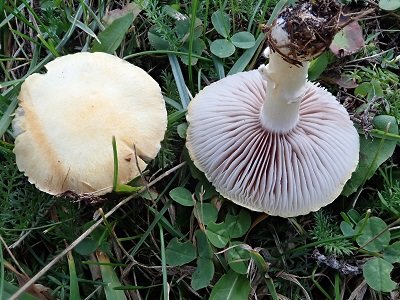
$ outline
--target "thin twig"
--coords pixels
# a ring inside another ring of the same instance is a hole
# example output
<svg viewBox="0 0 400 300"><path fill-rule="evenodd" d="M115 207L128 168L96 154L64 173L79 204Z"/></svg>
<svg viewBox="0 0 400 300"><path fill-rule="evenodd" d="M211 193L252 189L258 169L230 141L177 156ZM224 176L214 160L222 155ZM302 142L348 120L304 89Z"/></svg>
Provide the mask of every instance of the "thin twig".
<svg viewBox="0 0 400 300"><path fill-rule="evenodd" d="M1 241L4 245L6 250L15 264L20 270L20 272L24 275L28 276L24 270L18 262L8 246L1 235L0 234L0 239Z"/></svg>
<svg viewBox="0 0 400 300"><path fill-rule="evenodd" d="M382 55L389 52L389 51L394 50L394 48L390 48L390 49L380 52L370 56L365 57L358 59L353 60L346 63L346 65L351 63L360 62L358 61L368 60Z"/></svg>

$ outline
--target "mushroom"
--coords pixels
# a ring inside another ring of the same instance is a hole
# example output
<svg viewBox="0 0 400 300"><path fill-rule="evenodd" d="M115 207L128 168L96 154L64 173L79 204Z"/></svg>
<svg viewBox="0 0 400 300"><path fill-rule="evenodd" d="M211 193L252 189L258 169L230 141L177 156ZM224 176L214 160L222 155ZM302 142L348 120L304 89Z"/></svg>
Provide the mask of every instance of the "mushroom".
<svg viewBox="0 0 400 300"><path fill-rule="evenodd" d="M117 142L119 171L118 182L125 183L137 176L146 166L146 161L155 157L160 149L160 143L163 139L167 123L167 115L164 100L158 83L143 70L113 55L98 52L94 53L79 53L58 58L46 65L47 74L34 74L28 77L23 84L19 96L19 103L12 126L16 137L14 151L18 167L37 188L50 194L58 194L68 191L78 194L89 193L104 194L111 191L113 183L113 153L112 140L114 135Z"/></svg>
<svg viewBox="0 0 400 300"><path fill-rule="evenodd" d="M187 119L189 123L186 146L194 163L206 176L220 194L234 202L249 209L283 217L302 215L315 211L332 202L340 194L343 187L358 164L359 146L359 137L346 110L333 95L318 85L307 81L307 73L310 60L320 54L330 43L337 27L330 23L338 9L324 10L330 16L315 15L323 10L316 4L302 3L299 7L284 10L273 25L268 34L271 51L268 65L252 71L239 73L220 80L203 89L191 102L188 109ZM325 33L324 41L311 30Z"/></svg>

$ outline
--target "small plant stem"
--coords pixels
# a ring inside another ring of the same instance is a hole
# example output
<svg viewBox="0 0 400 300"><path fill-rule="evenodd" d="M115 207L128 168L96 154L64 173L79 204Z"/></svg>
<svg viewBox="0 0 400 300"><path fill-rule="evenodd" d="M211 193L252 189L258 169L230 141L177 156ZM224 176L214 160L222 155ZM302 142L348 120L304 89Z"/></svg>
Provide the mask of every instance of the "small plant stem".
<svg viewBox="0 0 400 300"><path fill-rule="evenodd" d="M332 298L330 296L325 290L318 282L319 281L315 280L315 272L317 268L317 266L316 266L313 271L311 277L311 279L316 287L323 293L327 300L332 300Z"/></svg>
<svg viewBox="0 0 400 300"><path fill-rule="evenodd" d="M371 213L371 211L372 210L368 209L364 218L362 225L359 229L355 234L355 236L358 236L364 229L366 225L368 219Z"/></svg>
<svg viewBox="0 0 400 300"><path fill-rule="evenodd" d="M194 90L193 77L192 67L192 63L193 45L196 16L197 14L198 0L193 0L192 2L191 19L190 27L189 40L188 66L188 70L189 82L190 90L193 94Z"/></svg>
<svg viewBox="0 0 400 300"><path fill-rule="evenodd" d="M160 239L161 257L162 270L163 284L163 298L164 300L168 300L169 298L169 287L167 279L166 260L165 250L164 235L163 228L161 224L158 224L159 228Z"/></svg>
<svg viewBox="0 0 400 300"><path fill-rule="evenodd" d="M5 279L4 274L4 265L3 248L1 244L0 246L0 299L3 299L4 287L4 283Z"/></svg>
<svg viewBox="0 0 400 300"><path fill-rule="evenodd" d="M206 35L208 23L209 9L209 4L210 0L206 0L205 3L206 3L205 12L204 20L203 35L204 36Z"/></svg>
<svg viewBox="0 0 400 300"><path fill-rule="evenodd" d="M335 272L334 290L335 296L335 300L341 300L342 298L341 299L340 286L340 276L338 272L336 274Z"/></svg>
<svg viewBox="0 0 400 300"><path fill-rule="evenodd" d="M375 137L381 138L385 138L387 140L396 141L399 145L400 143L400 135L386 132L381 130L375 129L373 129L368 133Z"/></svg>
<svg viewBox="0 0 400 300"><path fill-rule="evenodd" d="M272 279L268 274L265 274L265 281L268 289L270 293L273 300L278 300L279 298L276 291L273 280Z"/></svg>
<svg viewBox="0 0 400 300"><path fill-rule="evenodd" d="M119 165L118 161L118 157L116 141L115 136L112 137L113 156L114 165L113 182L113 189L114 191L117 189L118 183Z"/></svg>
<svg viewBox="0 0 400 300"><path fill-rule="evenodd" d="M231 2L231 8L232 24L232 31L235 32L236 32L235 16L235 4L234 0L229 1Z"/></svg>

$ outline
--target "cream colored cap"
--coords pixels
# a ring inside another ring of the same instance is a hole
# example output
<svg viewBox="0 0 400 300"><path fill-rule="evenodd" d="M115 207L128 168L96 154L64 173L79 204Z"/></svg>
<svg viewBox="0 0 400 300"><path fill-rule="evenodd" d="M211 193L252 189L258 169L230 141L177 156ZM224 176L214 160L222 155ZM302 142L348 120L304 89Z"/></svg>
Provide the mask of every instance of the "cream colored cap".
<svg viewBox="0 0 400 300"><path fill-rule="evenodd" d="M333 201L341 192L344 185L357 166L359 153L359 137L344 107L326 90L309 82L305 83L307 88L299 108L299 121L295 128L285 133L270 132L262 126L260 115L265 96L265 88L260 71L255 70L229 76L203 89L190 103L187 118L189 123L186 146L193 161L212 183L221 195L240 205L256 211L286 217L301 215L317 210Z"/></svg>
<svg viewBox="0 0 400 300"><path fill-rule="evenodd" d="M137 164L142 171L146 166L145 160L153 159L157 154L167 126L167 115L164 101L158 83L142 69L112 55L98 52L94 53L79 53L58 58L46 65L47 74L34 74L28 77L23 84L19 96L20 103L13 121L13 129L16 136L14 151L18 167L37 188L50 194L58 194L68 191L72 191L78 194L93 192L100 195L111 191L113 179L113 160L112 137L116 137L119 161L119 182L124 183L139 175ZM138 156L136 164L134 145Z"/></svg>

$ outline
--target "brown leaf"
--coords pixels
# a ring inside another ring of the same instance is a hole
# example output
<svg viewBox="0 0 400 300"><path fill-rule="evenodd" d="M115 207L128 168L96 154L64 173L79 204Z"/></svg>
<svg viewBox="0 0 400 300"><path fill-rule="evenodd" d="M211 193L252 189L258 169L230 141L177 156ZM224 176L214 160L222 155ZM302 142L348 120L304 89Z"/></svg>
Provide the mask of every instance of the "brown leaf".
<svg viewBox="0 0 400 300"><path fill-rule="evenodd" d="M122 17L129 13L132 13L135 19L138 14L140 13L141 9L139 5L135 3L131 2L125 6L121 9L117 9L109 11L103 18L103 20L106 25L110 25L114 20Z"/></svg>
<svg viewBox="0 0 400 300"><path fill-rule="evenodd" d="M55 299L51 296L50 292L50 288L48 288L40 284L32 284L27 290L26 288L26 292L36 297L41 300L51 300ZM20 273L10 264L6 262L5 263L5 267L15 274L17 278L20 287L21 287L27 282L31 279L28 275Z"/></svg>
<svg viewBox="0 0 400 300"><path fill-rule="evenodd" d="M330 49L336 56L341 57L352 54L356 52L364 46L364 42L362 30L360 26L357 21L353 21L336 34L330 46Z"/></svg>
<svg viewBox="0 0 400 300"><path fill-rule="evenodd" d="M335 84L343 88L348 89L353 89L357 87L358 85L354 79L344 74L336 74L334 75L321 77L322 81L332 84Z"/></svg>

